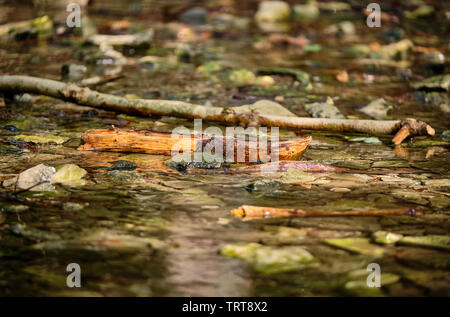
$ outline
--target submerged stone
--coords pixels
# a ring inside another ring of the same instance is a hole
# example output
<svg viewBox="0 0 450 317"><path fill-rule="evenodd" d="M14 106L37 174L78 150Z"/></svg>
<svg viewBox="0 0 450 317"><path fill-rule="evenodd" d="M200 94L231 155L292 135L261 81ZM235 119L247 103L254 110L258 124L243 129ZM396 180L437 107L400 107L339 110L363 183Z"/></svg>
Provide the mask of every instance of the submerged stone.
<svg viewBox="0 0 450 317"><path fill-rule="evenodd" d="M264 86L269 86L275 84L275 80L270 76L266 76L268 75L264 76L257 76L254 83L257 85Z"/></svg>
<svg viewBox="0 0 450 317"><path fill-rule="evenodd" d="M441 137L444 141L449 142L450 142L450 130L445 130L447 131L443 131L441 135Z"/></svg>
<svg viewBox="0 0 450 317"><path fill-rule="evenodd" d="M433 179L429 180L426 180L425 179L424 184L429 187L442 188L450 188L450 179Z"/></svg>
<svg viewBox="0 0 450 317"><path fill-rule="evenodd" d="M93 34L87 38L86 42L90 44L98 45L101 50L107 47L111 48L114 47L124 47L138 49L143 49L148 48L153 40L154 34L154 30L150 28L134 34L121 35L113 36L115 35Z"/></svg>
<svg viewBox="0 0 450 317"><path fill-rule="evenodd" d="M379 98L379 99L374 100L359 110L360 111L373 118L381 120L382 119L387 119L392 111L392 106L387 103L383 98Z"/></svg>
<svg viewBox="0 0 450 317"><path fill-rule="evenodd" d="M25 153L30 151L27 149L20 149L15 146L10 145L6 145L0 144L0 154L6 154L21 155Z"/></svg>
<svg viewBox="0 0 450 317"><path fill-rule="evenodd" d="M188 169L192 168L203 169L217 169L223 167L222 163L220 162L209 162L203 161L199 162L183 161L178 162L174 161L171 158L163 163L165 165L180 172L185 173Z"/></svg>
<svg viewBox="0 0 450 317"><path fill-rule="evenodd" d="M266 191L275 190L279 188L281 183L277 180L273 179L262 179L258 180L254 181L256 182L251 183L244 188L250 192Z"/></svg>
<svg viewBox="0 0 450 317"><path fill-rule="evenodd" d="M79 186L85 184L85 180L81 179L87 174L87 171L81 168L74 164L66 164L59 168L58 168L57 172L52 176L51 181L52 185L57 183L69 186Z"/></svg>
<svg viewBox="0 0 450 317"><path fill-rule="evenodd" d="M348 11L352 9L352 8L350 4L346 2L335 1L331 1L329 2L319 2L319 7L321 10L328 11L336 12L339 11Z"/></svg>
<svg viewBox="0 0 450 317"><path fill-rule="evenodd" d="M441 249L442 250L450 250L450 237L442 235L429 235L425 236L407 236L403 238L398 243L402 245L413 246Z"/></svg>
<svg viewBox="0 0 450 317"><path fill-rule="evenodd" d="M433 208L444 209L450 207L450 198L448 197L442 196L440 197L430 197L429 199L430 203Z"/></svg>
<svg viewBox="0 0 450 317"><path fill-rule="evenodd" d="M14 225L10 225L9 230L13 233L17 235L22 236L30 240L36 241L59 240L60 236L54 233L46 231L44 231L34 228L26 226L28 225L22 224L12 224Z"/></svg>
<svg viewBox="0 0 450 317"><path fill-rule="evenodd" d="M409 19L413 19L429 17L435 12L435 8L433 6L429 5L421 5L416 9L412 11L405 11L404 13L405 17Z"/></svg>
<svg viewBox="0 0 450 317"><path fill-rule="evenodd" d="M53 22L47 15L28 21L12 23L0 26L0 36L6 36L11 39L18 41L26 40L31 39L44 39L50 37L53 33Z"/></svg>
<svg viewBox="0 0 450 317"><path fill-rule="evenodd" d="M351 191L351 189L343 187L334 187L330 189L330 191L338 193L346 193Z"/></svg>
<svg viewBox="0 0 450 317"><path fill-rule="evenodd" d="M106 169L111 171L115 170L130 171L137 169L138 167L139 166L135 163L131 161L123 160L113 161L113 166L112 166Z"/></svg>
<svg viewBox="0 0 450 317"><path fill-rule="evenodd" d="M72 81L79 81L83 79L86 75L87 71L87 67L83 65L73 64L64 64L61 69L61 74L63 78Z"/></svg>
<svg viewBox="0 0 450 317"><path fill-rule="evenodd" d="M12 186L19 189L27 190L37 185L42 183L49 182L52 176L56 171L54 167L48 166L44 164L40 164L24 171L17 176L11 179L4 181L3 184L4 187L10 187Z"/></svg>
<svg viewBox="0 0 450 317"><path fill-rule="evenodd" d="M84 205L77 203L72 202L68 202L63 204L63 210L66 211L79 211L84 209Z"/></svg>
<svg viewBox="0 0 450 317"><path fill-rule="evenodd" d="M20 129L13 125L6 125L2 127L4 128L3 129L7 131L14 132L19 132L20 130Z"/></svg>
<svg viewBox="0 0 450 317"><path fill-rule="evenodd" d="M279 75L290 76L297 80L300 83L306 88L310 87L310 78L309 74L303 71L296 69L287 68L281 67L270 67L266 68L262 68L257 71L258 75Z"/></svg>
<svg viewBox="0 0 450 317"><path fill-rule="evenodd" d="M253 72L250 71L245 69L241 69L239 70L235 70L230 72L229 79L232 83L239 85L250 85L255 83L256 77Z"/></svg>
<svg viewBox="0 0 450 317"><path fill-rule="evenodd" d="M281 175L280 180L283 183L288 183L286 184L295 183L311 182L317 179L318 178L314 174L305 172L298 170L293 169L289 169Z"/></svg>
<svg viewBox="0 0 450 317"><path fill-rule="evenodd" d="M356 253L377 257L382 256L385 250L381 247L370 243L370 238L343 238L341 239L326 239L324 242L332 246Z"/></svg>
<svg viewBox="0 0 450 317"><path fill-rule="evenodd" d="M394 168L402 167L400 168L408 167L410 166L408 162L406 161L385 160L384 160L380 161L373 162L372 167L377 168L389 168L396 167Z"/></svg>
<svg viewBox="0 0 450 317"><path fill-rule="evenodd" d="M446 74L444 75L439 75L431 77L419 82L415 82L411 84L412 88L416 90L438 91L444 91L448 92L450 88L450 74Z"/></svg>
<svg viewBox="0 0 450 317"><path fill-rule="evenodd" d="M29 207L25 205L4 204L0 204L0 210L1 212L10 213L21 213L26 211L29 210Z"/></svg>
<svg viewBox="0 0 450 317"><path fill-rule="evenodd" d="M57 144L59 145L64 143L70 138L58 136L51 136L53 135L48 136L26 135L17 135L15 136L9 137L8 140L9 141L13 143L21 142L37 144Z"/></svg>
<svg viewBox="0 0 450 317"><path fill-rule="evenodd" d="M216 72L223 70L224 67L217 61L210 61L206 63L197 67L196 71L202 73L210 74Z"/></svg>
<svg viewBox="0 0 450 317"><path fill-rule="evenodd" d="M406 248L400 252L396 253L395 256L399 262L401 262L409 266L417 267L421 269L424 267L447 270L450 269L450 256L448 252L442 252L434 250L428 249Z"/></svg>
<svg viewBox="0 0 450 317"><path fill-rule="evenodd" d="M344 50L347 54L352 55L356 57L362 57L366 56L370 53L370 49L368 45L360 44L355 44L347 47Z"/></svg>
<svg viewBox="0 0 450 317"><path fill-rule="evenodd" d="M130 251L134 252L149 249L166 249L168 246L166 242L153 237L141 237L106 229L102 230L98 230L90 232L72 240L50 241L39 243L32 246L33 249L42 250L66 250L72 248L98 251L99 250L118 250L126 252Z"/></svg>
<svg viewBox="0 0 450 317"><path fill-rule="evenodd" d="M381 141L379 138L375 137L356 137L354 138L350 138L349 141L352 142L363 142L363 143L379 145L383 143Z"/></svg>
<svg viewBox="0 0 450 317"><path fill-rule="evenodd" d="M246 30L249 28L251 21L249 18L236 16L234 15L224 13L222 14L215 15L212 22L215 29L219 31L239 30L240 31Z"/></svg>
<svg viewBox="0 0 450 317"><path fill-rule="evenodd" d="M207 23L208 17L208 11L205 9L201 7L196 7L189 9L182 13L179 18L182 22L193 25L203 25Z"/></svg>
<svg viewBox="0 0 450 317"><path fill-rule="evenodd" d="M271 274L303 269L311 265L314 261L314 257L309 252L302 248L297 246L290 246L278 247L266 246L256 243L252 243L245 245L227 245L222 248L220 252L223 255L234 258L239 258L245 260L256 271L263 274Z"/></svg>
<svg viewBox="0 0 450 317"><path fill-rule="evenodd" d="M367 279L370 272L364 269L353 271L348 274L348 275L351 280L345 283L344 288L349 294L356 296L383 296L384 294L381 287L387 286L395 283L400 280L400 276L392 273L380 273L380 287L370 287L367 282Z"/></svg>
<svg viewBox="0 0 450 317"><path fill-rule="evenodd" d="M30 189L31 192L50 192L55 191L56 188L52 185L50 183L46 182L46 183L39 184L35 186Z"/></svg>
<svg viewBox="0 0 450 317"><path fill-rule="evenodd" d="M409 39L405 39L400 41L386 45L382 46L377 50L371 52L371 57L375 59L387 59L387 60L391 59L395 60L399 59L403 60L407 59L408 54L413 48L413 43Z"/></svg>
<svg viewBox="0 0 450 317"><path fill-rule="evenodd" d="M43 123L47 123L40 118L29 116L20 116L14 120L9 121L5 124L8 126L12 126L16 128L16 129L11 128L9 131L14 132L19 132L15 130L17 129L22 130L29 130ZM23 94L26 95L28 94Z"/></svg>
<svg viewBox="0 0 450 317"><path fill-rule="evenodd" d="M329 97L328 97L326 102L319 103L305 104L304 107L305 109L310 115L311 116L315 118L326 118L345 119L345 117L340 111L334 104L333 100Z"/></svg>
<svg viewBox="0 0 450 317"><path fill-rule="evenodd" d="M312 233L311 228L301 228L301 229L290 227L274 225L268 225L263 227L264 231L270 232L271 236L266 238L262 238L263 243L278 245L294 245L303 243L308 234Z"/></svg>
<svg viewBox="0 0 450 317"><path fill-rule="evenodd" d="M342 21L342 22L332 25L326 28L325 32L328 33L334 34L338 36L344 36L353 35L357 32L356 31L354 24L350 21Z"/></svg>
<svg viewBox="0 0 450 317"><path fill-rule="evenodd" d="M236 113L255 112L266 115L274 115L292 117L296 117L296 115L278 103L269 100L263 99L249 105L246 105L246 109L241 109L237 108Z"/></svg>
<svg viewBox="0 0 450 317"><path fill-rule="evenodd" d="M403 237L403 235L385 231L377 231L372 234L373 241L379 244L394 244L401 240Z"/></svg>
<svg viewBox="0 0 450 317"><path fill-rule="evenodd" d="M305 52L318 52L322 50L323 48L323 46L319 44L309 44L303 47L303 48Z"/></svg>
<svg viewBox="0 0 450 317"><path fill-rule="evenodd" d="M446 92L439 90L439 88L435 89L431 88L430 90L438 90L436 91L428 91L427 89L423 90L415 91L413 94L414 99L419 103L429 106L433 107L433 109L439 110L445 113L450 113L449 97Z"/></svg>
<svg viewBox="0 0 450 317"><path fill-rule="evenodd" d="M216 56L210 52L191 45L186 44L182 44L178 45L174 52L175 56L178 58L179 62L195 64L197 66L204 63L205 59L211 59Z"/></svg>
<svg viewBox="0 0 450 317"><path fill-rule="evenodd" d="M127 62L127 58L120 52L107 45L100 45L100 47L94 52L90 54L82 55L82 60L87 63L90 64L110 66L111 65L117 65L119 66L124 64ZM118 69L120 68L115 68Z"/></svg>
<svg viewBox="0 0 450 317"><path fill-rule="evenodd" d="M348 168L350 169L365 170L370 168L372 162L369 160L357 160L354 159L350 160L346 160L335 163L334 165L338 167Z"/></svg>
<svg viewBox="0 0 450 317"><path fill-rule="evenodd" d="M309 1L305 4L298 4L293 6L293 13L295 21L299 22L303 22L312 21L318 18L320 13L319 9L316 2L314 1Z"/></svg>
<svg viewBox="0 0 450 317"><path fill-rule="evenodd" d="M319 150L309 149L309 150L305 152L305 156L309 159L326 163L334 163L338 161L349 161L355 159L357 159L357 157L351 154L344 151L336 150Z"/></svg>
<svg viewBox="0 0 450 317"><path fill-rule="evenodd" d="M430 71L433 73L437 74L441 74L445 69L445 55L442 53L438 51L430 51L432 52L425 53L421 55L421 59L424 63L425 65L425 69Z"/></svg>
<svg viewBox="0 0 450 317"><path fill-rule="evenodd" d="M403 39L405 35L405 31L401 28L397 27L393 27L382 33L383 38L387 43L391 43L399 41Z"/></svg>
<svg viewBox="0 0 450 317"><path fill-rule="evenodd" d="M145 56L139 59L139 64L148 69L152 71L165 71L176 70L180 67L182 63L181 63L175 58L170 57L152 56Z"/></svg>
<svg viewBox="0 0 450 317"><path fill-rule="evenodd" d="M289 4L283 1L262 1L259 5L258 9L255 15L255 19L258 23L263 22L283 22L288 21L291 17L291 10Z"/></svg>
<svg viewBox="0 0 450 317"><path fill-rule="evenodd" d="M428 204L428 200L423 197L422 196L419 192L411 191L412 190L399 189L395 189L392 191L392 195L396 198L410 202L421 205L426 205Z"/></svg>
<svg viewBox="0 0 450 317"><path fill-rule="evenodd" d="M112 170L114 171L107 171L109 172L105 173L105 176L113 178L119 181L135 181L141 178L140 177L140 176L134 172L130 171Z"/></svg>

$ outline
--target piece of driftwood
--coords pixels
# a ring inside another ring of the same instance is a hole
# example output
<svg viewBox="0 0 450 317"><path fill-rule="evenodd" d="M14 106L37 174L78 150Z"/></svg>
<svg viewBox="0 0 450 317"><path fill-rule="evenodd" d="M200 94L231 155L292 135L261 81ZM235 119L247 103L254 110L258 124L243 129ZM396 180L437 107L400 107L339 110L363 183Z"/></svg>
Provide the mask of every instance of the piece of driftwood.
<svg viewBox="0 0 450 317"><path fill-rule="evenodd" d="M424 122L413 119L399 120L360 120L294 117L271 115L248 111L248 107L210 107L178 101L168 100L131 99L98 92L85 87L80 87L74 84L68 84L63 82L28 76L0 76L0 91L15 93L32 93L41 94L96 108L124 113L146 116L161 115L193 119L197 118L205 120L245 126L261 126L300 129L352 132L359 132L371 134L395 134L393 141L397 145L406 138L421 135L434 135L435 131L432 127Z"/></svg>
<svg viewBox="0 0 450 317"><path fill-rule="evenodd" d="M259 152L259 142L251 141L242 141L235 139L229 139L221 137L212 137L205 135L193 135L175 134L146 130L121 129L113 128L111 129L94 129L86 131L82 136L82 139L85 143L78 148L78 150L89 151L102 151L142 153L160 155L172 155L174 150L184 153L186 152L191 153L195 151L204 151L207 146L216 146L221 148L224 156L228 155L228 151L233 151L234 162L238 162L247 163L251 162L264 161ZM311 141L311 137L292 139L293 140L278 142L278 148L274 148L278 155L278 159L283 160L298 160L306 150ZM265 145L264 154L270 159L272 147L269 140ZM244 161L238 159L238 153L243 153Z"/></svg>
<svg viewBox="0 0 450 317"><path fill-rule="evenodd" d="M374 216L378 217L383 216L418 216L422 214L413 208L406 208L388 209L364 211L320 211L296 209L275 208L258 206L243 205L235 209L231 210L231 214L236 217L238 217L245 221L249 220L271 218L282 218L305 217L327 217L350 216Z"/></svg>

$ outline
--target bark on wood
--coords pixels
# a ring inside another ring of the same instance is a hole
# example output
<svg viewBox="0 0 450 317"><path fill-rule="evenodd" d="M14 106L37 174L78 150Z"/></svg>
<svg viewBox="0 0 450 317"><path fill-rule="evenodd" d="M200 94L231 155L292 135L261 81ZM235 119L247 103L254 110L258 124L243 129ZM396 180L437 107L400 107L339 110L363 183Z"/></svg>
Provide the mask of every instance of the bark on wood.
<svg viewBox="0 0 450 317"><path fill-rule="evenodd" d="M320 211L296 209L275 208L258 206L243 205L231 211L232 216L238 217L245 221L249 220L269 218L282 218L305 217L326 217L349 216L378 216L376 217L385 216L419 216L421 213L412 208L406 208L390 209L366 211Z"/></svg>
<svg viewBox="0 0 450 317"><path fill-rule="evenodd" d="M85 143L78 148L78 150L91 150L102 151L143 153L161 155L172 155L172 150L177 145L176 149L183 153L183 149L190 153L204 150L205 146L217 142L217 145L222 148L222 152L225 157L228 148L232 148L234 152L234 162L239 162L237 156L241 146L245 155L245 162L265 161L263 157L259 157L259 146L258 142L250 141L241 141L234 139L228 139L208 136L204 135L198 136L166 133L147 130L115 129L93 129L87 131L82 135L82 139ZM278 143L278 156L280 160L296 160L300 158L311 142L311 137L296 139ZM266 145L267 151L262 151L270 158L271 145L269 141Z"/></svg>
<svg viewBox="0 0 450 317"><path fill-rule="evenodd" d="M406 136L427 135L434 135L434 129L426 123L412 119L403 120L359 120L316 118L291 117L268 115L247 112L245 106L231 108L227 107L210 107L178 101L160 100L129 99L108 94L101 93L74 85L52 80L27 76L0 76L0 91L8 92L41 94L96 108L131 114L146 116L161 115L193 119L197 118L209 121L214 121L244 126L255 125L285 128L335 131L348 132L359 132L371 134L394 134L401 130L400 135L394 137L394 142L398 145ZM408 128L408 133L404 132Z"/></svg>

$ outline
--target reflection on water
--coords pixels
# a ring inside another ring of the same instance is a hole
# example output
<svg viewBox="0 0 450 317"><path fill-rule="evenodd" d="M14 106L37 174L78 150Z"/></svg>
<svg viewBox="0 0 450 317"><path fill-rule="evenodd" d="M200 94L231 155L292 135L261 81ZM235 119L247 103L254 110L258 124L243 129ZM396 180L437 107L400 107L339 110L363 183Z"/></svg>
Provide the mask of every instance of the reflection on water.
<svg viewBox="0 0 450 317"><path fill-rule="evenodd" d="M383 288L383 295L445 295L450 290L448 248L417 248L406 246L383 246L384 254L381 258L337 248L323 242L327 239L370 236L380 230L413 236L432 235L449 236L448 195L449 161L448 143L436 139L417 138L414 143L395 149L390 146L389 137L381 137L382 146L348 141L351 135L314 131L312 147L304 155L309 159L361 170L375 168L394 171L392 175L320 174L289 182L277 182L279 175L272 175L272 181L262 182L262 176L185 176L169 169L160 163L169 157L116 153L81 153L76 150L81 133L90 128L104 128L113 125L169 131L179 125L191 126L187 120L167 118L135 118L102 111L96 114L43 98L32 107L19 103L8 113L3 111L0 126L12 121L22 124L22 133L64 135L72 141L62 146L43 146L30 151L8 147L7 138L13 134L5 130L0 131L0 174L15 174L40 163L55 165L74 163L88 170L87 185L76 188L58 186L54 192L24 192L14 195L0 188L0 295L127 296L251 296L358 295L361 290L348 283L371 262L377 261L385 272L400 276L401 280ZM198 47L235 67L255 69L261 65L299 68L322 80L310 93L290 87L273 92L256 88L230 89L219 82L197 76L193 64L181 69L162 68L153 71L132 65L123 67L126 78L100 86L99 90L121 95L134 94L151 98L179 99L221 105L250 103L259 98L275 99L280 92L288 101L283 104L299 115L306 115L301 104L330 96L340 96L335 102L346 115L360 115L358 109L372 99L387 95L395 104L393 118L413 116L434 125L439 134L448 127L448 115L431 109L408 97L409 86L395 68L365 66L344 54L340 47L350 44L309 32L328 49L314 54L303 54L285 48L261 51L252 47L252 33L212 39ZM23 42L0 48L0 73L25 74L59 79L61 64L77 59L77 48L56 43ZM230 210L244 204L277 207L334 210L374 209L411 206L423 208L429 215L421 218L407 218L269 219L246 223L231 217ZM315 264L304 269L267 275L257 274L246 261L220 256L219 251L226 244L246 244L255 242L274 247L300 245L314 256ZM160 22L176 19L184 1L100 1L89 8L89 17L96 23L124 18L143 27L160 26ZM46 14L64 20L60 9L13 4L8 1L0 7L0 23L23 20ZM354 72L375 74L382 80L369 85L361 82L345 85L336 84L332 75L339 69L348 69ZM79 262L82 272L82 286L79 290L66 288L66 265ZM132 173L106 173L102 168L119 159L134 161L140 167ZM240 1L233 9L234 15L251 16L255 6L254 1ZM414 174L395 174L395 170L409 168L421 169ZM161 34L156 45L173 42L175 38ZM357 40L368 44L376 39L374 32ZM436 38L432 45L448 53L445 43ZM317 24L329 24L340 15L328 15ZM285 139L296 135L291 131L279 131ZM18 205L30 206L28 210L20 212L12 207ZM358 13L349 13L347 19L359 21ZM101 72L100 67L90 65L90 72ZM14 232L10 230L18 223L24 225ZM426 45L426 39L420 36L416 41ZM419 72L421 65L412 66Z"/></svg>

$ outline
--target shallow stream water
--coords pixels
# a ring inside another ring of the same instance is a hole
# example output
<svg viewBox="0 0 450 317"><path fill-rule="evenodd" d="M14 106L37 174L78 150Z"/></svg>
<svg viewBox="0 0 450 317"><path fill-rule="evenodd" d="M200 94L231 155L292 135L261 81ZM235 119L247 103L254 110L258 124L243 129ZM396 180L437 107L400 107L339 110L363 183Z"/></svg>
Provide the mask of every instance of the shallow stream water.
<svg viewBox="0 0 450 317"><path fill-rule="evenodd" d="M300 52L294 48L273 47L269 50L254 48L254 42L265 35L253 27L244 32L232 31L187 43L201 53L200 61L155 70L135 64L123 66L125 77L94 88L101 91L119 95L134 94L143 98L173 99L220 106L249 104L261 99L277 100L296 115L307 116L302 104L332 97L342 113L348 117L369 118L357 110L372 100L383 97L394 106L391 119L413 117L427 122L437 130L435 138L418 137L394 149L388 136L379 136L380 144L348 141L362 134L300 131L297 136L313 136L313 141L303 158L360 170L391 170L391 174L314 174L295 182L261 182L269 176L183 175L160 164L169 157L139 154L76 151L82 133L91 128L128 127L169 131L178 126L193 127L188 120L172 118L139 118L98 110L90 110L45 97L32 101L16 100L1 108L0 126L15 125L21 132L0 130L0 176L3 180L41 163L54 166L72 162L89 171L84 186L72 187L56 185L53 191L29 191L14 193L4 188L0 189L0 282L0 295L53 296L270 296L362 295L417 296L450 294L450 258L448 241L437 248L414 245L379 245L369 242L366 251L351 250L330 245L325 239L370 238L375 231L386 231L407 236L439 235L449 238L450 176L450 156L447 142L440 137L442 132L449 129L450 115L436 106L421 104L414 96L408 82L431 76L417 56L410 57L406 68L362 64L360 59L346 54L344 48L352 44L380 42L380 31L366 28L360 12L354 11L323 14L313 26L304 26L303 32L323 49L319 52ZM0 47L0 74L23 74L60 80L60 67L67 62L80 63L75 50L85 50L62 41L30 41L9 43ZM155 27L156 40L151 46L171 55L170 43L178 40L164 33L163 8L162 1L144 1L142 5L128 1L96 1L88 11L90 19L98 25L123 18L144 28ZM244 222L229 214L232 209L244 205L326 210L357 210L412 207L425 212L422 217L363 217L268 219ZM301 246L314 257L314 263L299 269L266 274L254 270L246 261L221 255L220 251L225 245L256 243L275 249L288 246ZM275 87L236 87L217 76L209 79L195 69L209 60L221 60L233 69L246 68L251 70L272 66L300 69L310 74L313 83L310 90L299 89L290 78L277 77ZM406 37L418 45L438 48L448 60L448 21L446 25L408 25ZM53 16L63 15L59 9L34 9L25 5L10 4L0 4L0 24L34 18L46 14ZM15 146L8 139L18 134L63 136L70 140L62 145ZM321 32L324 27L345 19L354 22L357 34L350 39L331 38ZM352 282L366 281L368 263L380 263L383 287L371 290ZM82 288L67 288L66 265L78 262L82 271ZM127 160L138 164L136 171L112 173L101 169L118 160ZM234 14L251 18L256 7L252 0L234 7ZM359 79L344 83L337 81L334 75L345 69ZM104 72L107 67L99 63L87 66L92 75ZM124 55L135 60L149 53L124 50ZM280 130L281 138L288 139L297 135L293 131ZM417 173L397 174L395 170L416 169ZM196 35L210 31L206 28L193 30ZM23 230L11 230L18 224L26 225ZM10 206L29 206L23 212ZM363 79L371 76L376 80L365 83Z"/></svg>

